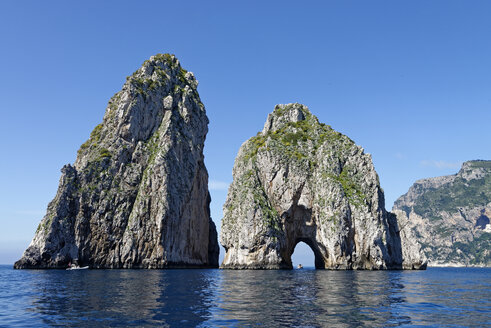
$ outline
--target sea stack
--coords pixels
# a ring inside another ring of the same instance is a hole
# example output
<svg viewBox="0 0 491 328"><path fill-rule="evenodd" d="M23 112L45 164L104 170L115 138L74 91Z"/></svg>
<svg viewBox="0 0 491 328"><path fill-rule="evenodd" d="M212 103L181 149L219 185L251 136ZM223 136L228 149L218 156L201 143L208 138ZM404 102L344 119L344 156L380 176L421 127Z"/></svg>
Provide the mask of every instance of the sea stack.
<svg viewBox="0 0 491 328"><path fill-rule="evenodd" d="M38 228L32 241L20 260L15 263L14 268L65 268L70 262L97 268L160 268L183 267L217 267L219 250L215 225L211 219L209 208L208 175L204 164L203 147L208 128L208 118L197 91L198 83L193 74L183 69L175 56L167 54L150 57L133 75L129 76L122 89L110 99L102 123L95 127L87 141L80 148L74 165L63 166L58 190Z"/></svg>
<svg viewBox="0 0 491 328"><path fill-rule="evenodd" d="M304 242L313 250L315 257L315 267L321 269L426 269L426 261L409 231L401 233L395 214L386 212L383 192L370 155L348 138L322 123L303 104L276 105L273 113L269 114L263 130L242 145L234 164L233 178L224 207L220 241L227 252L221 267L229 269L292 269L291 256L297 243Z"/></svg>
<svg viewBox="0 0 491 328"><path fill-rule="evenodd" d="M397 214L399 222L408 228L415 235L431 266L491 266L491 160L474 160L463 163L459 172L453 175L422 179L415 182L409 189L407 193L398 198L394 204L393 212Z"/></svg>

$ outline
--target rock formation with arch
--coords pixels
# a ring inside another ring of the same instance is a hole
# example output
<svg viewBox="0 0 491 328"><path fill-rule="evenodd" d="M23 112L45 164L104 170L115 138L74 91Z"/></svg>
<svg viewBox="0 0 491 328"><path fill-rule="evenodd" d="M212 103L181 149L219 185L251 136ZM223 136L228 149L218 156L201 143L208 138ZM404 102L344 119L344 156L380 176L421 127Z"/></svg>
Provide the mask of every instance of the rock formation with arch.
<svg viewBox="0 0 491 328"><path fill-rule="evenodd" d="M233 182L229 188L222 221L220 242L227 251L221 267L231 269L292 269L291 256L297 243L304 242L314 251L316 268L337 269L426 269L426 261L410 231L401 230L395 215L386 211L383 192L370 155L348 138L322 123L302 104L276 105L274 112L269 115L262 131L248 140L241 146L233 168Z"/></svg>

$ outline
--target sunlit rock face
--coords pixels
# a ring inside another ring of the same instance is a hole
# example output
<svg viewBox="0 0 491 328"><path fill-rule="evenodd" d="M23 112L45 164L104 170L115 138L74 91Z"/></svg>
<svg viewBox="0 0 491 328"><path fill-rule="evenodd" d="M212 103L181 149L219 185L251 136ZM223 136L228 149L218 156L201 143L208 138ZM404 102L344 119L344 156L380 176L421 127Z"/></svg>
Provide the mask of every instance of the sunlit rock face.
<svg viewBox="0 0 491 328"><path fill-rule="evenodd" d="M393 209L400 221L415 235L431 266L491 266L491 161L481 160L474 160L463 163L461 169L453 175L417 180L406 193L396 200Z"/></svg>
<svg viewBox="0 0 491 328"><path fill-rule="evenodd" d="M153 56L128 78L122 89L111 98L101 124L92 131L89 139L80 148L74 165L67 165L63 167L58 191L54 200L50 203L31 243L19 261L15 263L15 268L64 268L70 262L97 268L156 268L179 267L218 267L218 250L216 227L210 217L209 205L208 176L204 163L203 148L208 128L208 119L197 92L197 82L193 74L183 69L177 59L171 54Z"/></svg>
<svg viewBox="0 0 491 328"><path fill-rule="evenodd" d="M220 241L227 252L221 267L232 269L292 269L291 256L297 243L303 241L311 247L315 255L315 268L338 269L425 269L426 263L412 237L411 233L401 233L396 216L385 211L384 196L370 156L351 140L321 122L302 104L277 105L274 112L269 115L262 131L242 145L234 164L233 178L224 207Z"/></svg>

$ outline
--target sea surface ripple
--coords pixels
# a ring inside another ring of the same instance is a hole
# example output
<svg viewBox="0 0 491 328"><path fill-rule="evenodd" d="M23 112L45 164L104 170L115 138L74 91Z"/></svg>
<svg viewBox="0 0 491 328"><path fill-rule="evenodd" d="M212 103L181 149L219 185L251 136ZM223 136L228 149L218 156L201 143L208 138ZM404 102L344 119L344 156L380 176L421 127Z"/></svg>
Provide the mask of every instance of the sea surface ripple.
<svg viewBox="0 0 491 328"><path fill-rule="evenodd" d="M38 327L42 326L101 327L107 326L211 327L363 327L425 326L444 327L476 327L491 326L491 268L430 268L426 271L334 271L306 269L289 271L283 270L262 271L200 270L13 270L11 266L0 266L0 326Z"/></svg>

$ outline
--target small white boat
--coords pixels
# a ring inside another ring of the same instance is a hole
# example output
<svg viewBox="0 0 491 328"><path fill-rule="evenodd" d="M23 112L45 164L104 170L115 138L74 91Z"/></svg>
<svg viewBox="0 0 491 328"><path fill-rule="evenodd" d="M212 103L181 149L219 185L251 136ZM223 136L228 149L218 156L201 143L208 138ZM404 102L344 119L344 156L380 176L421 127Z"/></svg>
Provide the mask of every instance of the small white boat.
<svg viewBox="0 0 491 328"><path fill-rule="evenodd" d="M303 269L303 268L302 264L298 264L297 269Z"/></svg>
<svg viewBox="0 0 491 328"><path fill-rule="evenodd" d="M82 267L76 266L72 266L66 269L67 270L80 270L89 269L89 266Z"/></svg>

